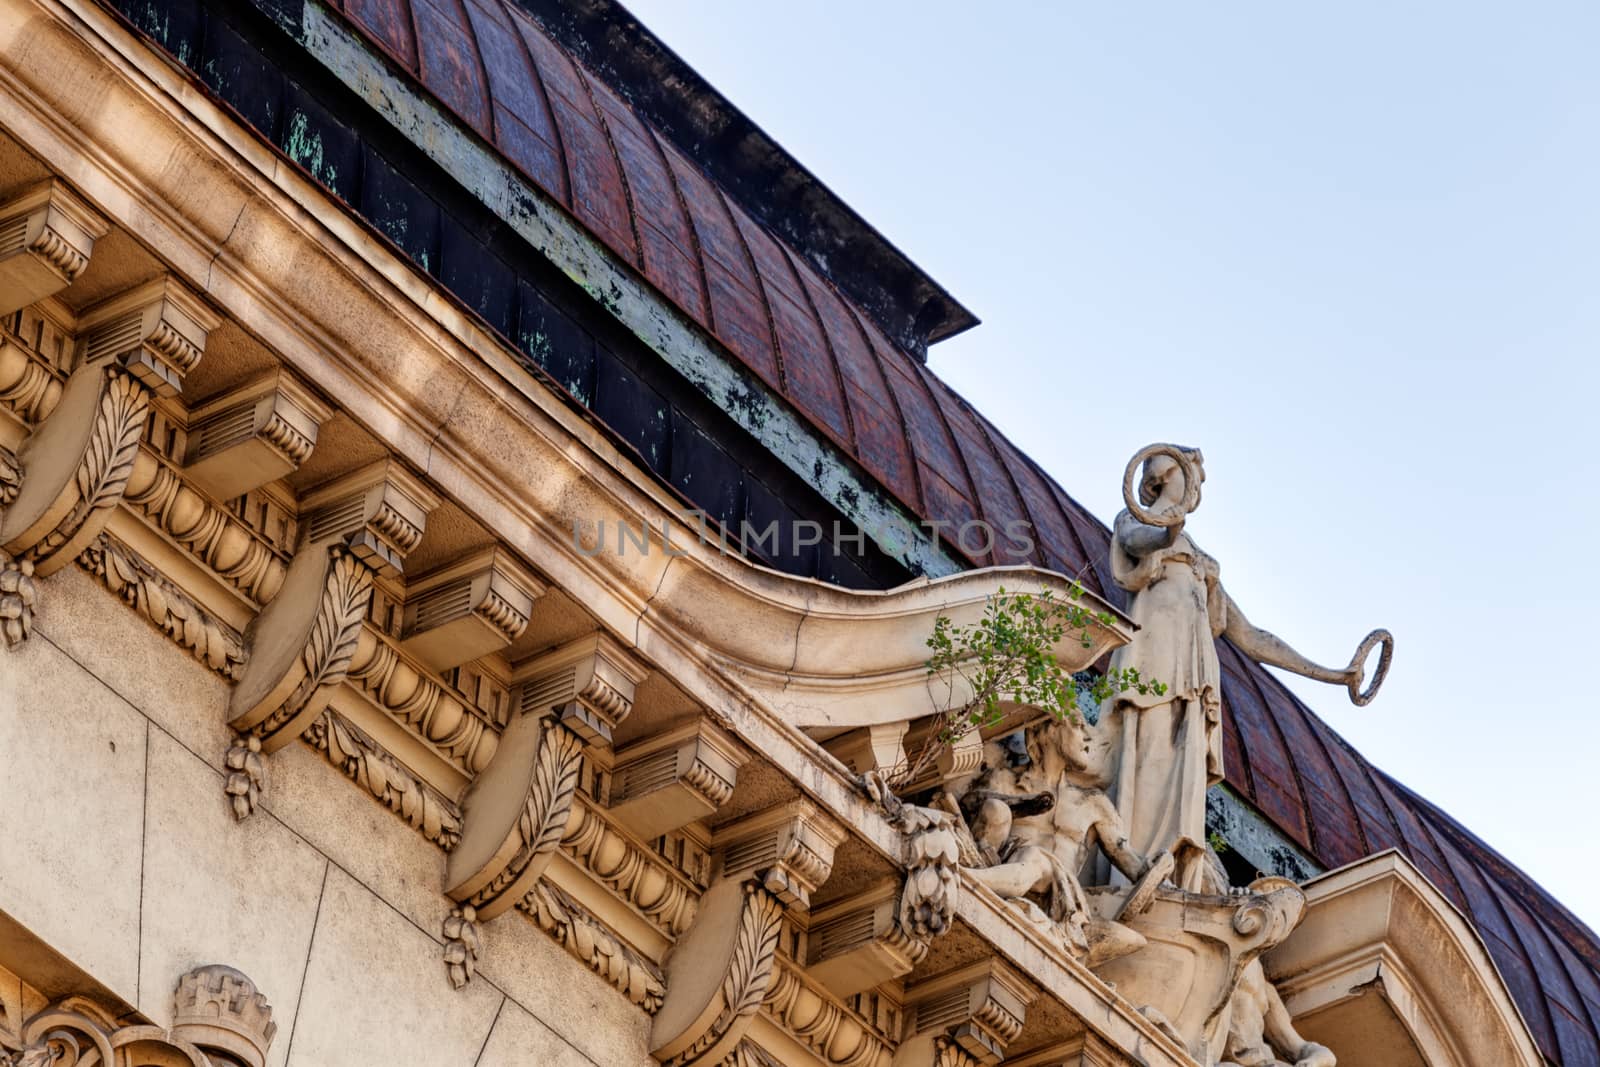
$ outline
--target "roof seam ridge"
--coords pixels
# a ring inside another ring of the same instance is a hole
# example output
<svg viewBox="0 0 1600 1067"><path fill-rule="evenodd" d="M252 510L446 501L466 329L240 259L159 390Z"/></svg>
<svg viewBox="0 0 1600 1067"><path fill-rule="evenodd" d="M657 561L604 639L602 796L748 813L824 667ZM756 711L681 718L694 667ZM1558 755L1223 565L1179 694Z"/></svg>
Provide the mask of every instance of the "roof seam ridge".
<svg viewBox="0 0 1600 1067"><path fill-rule="evenodd" d="M1299 701L1291 699L1289 704L1301 718L1338 783L1347 805L1360 843L1362 856L1372 854L1373 850L1348 783L1329 751L1323 735L1322 722L1310 709ZM1285 695L1292 695L1279 679L1263 671Z"/></svg>
<svg viewBox="0 0 1600 1067"><path fill-rule="evenodd" d="M1002 471L1016 499L1021 513L1032 529L1036 531L1041 528L1011 467L999 447L999 436L990 422L960 395L956 394L958 401L968 412L974 420L987 448ZM1039 565L1047 569L1050 565L1042 547L1036 539L1031 539L1033 543L1033 559ZM1014 445L1010 445L1013 451L1018 451Z"/></svg>
<svg viewBox="0 0 1600 1067"><path fill-rule="evenodd" d="M628 174L617 146L605 109L598 104L588 69L572 56L573 68L594 114L616 167L627 213L629 230L634 239L636 267L649 279L649 269L646 264L645 246L639 226L639 219Z"/></svg>
<svg viewBox="0 0 1600 1067"><path fill-rule="evenodd" d="M870 362L898 421L901 434L909 443L909 432L903 407L897 392L891 384L876 346L871 339L859 312L847 298L841 301L867 352L871 357ZM917 498L917 513L923 515L929 508L918 457L907 448L906 456Z"/></svg>
<svg viewBox="0 0 1600 1067"><path fill-rule="evenodd" d="M733 205L726 192L718 182L710 181L708 186L721 204L739 244L758 289L763 311L767 321L768 332L778 379L778 387L787 398L790 391L784 356L778 335L771 294L766 281L758 266ZM760 225L752 219L751 225ZM790 402L798 406L791 398Z"/></svg>
<svg viewBox="0 0 1600 1067"><path fill-rule="evenodd" d="M823 342L829 361L833 379L839 391L841 408L844 416L849 451L859 459L860 451L852 409L837 352L805 278L801 274L794 260L794 254L784 242L778 240L777 244L799 289Z"/></svg>
<svg viewBox="0 0 1600 1067"><path fill-rule="evenodd" d="M478 72L480 80L478 88L488 123L488 139L498 147L499 140L496 113L487 67L484 61L482 44L478 39L477 29L467 5L461 0L452 0L459 15L464 21L465 28L472 41L474 65ZM419 67L421 53L419 40Z"/></svg>
<svg viewBox="0 0 1600 1067"><path fill-rule="evenodd" d="M709 277L706 268L706 253L703 247L696 222L690 210L676 170L661 144L659 135L652 124L641 120L640 124L645 131L663 169L685 223L695 261L696 274L700 283L702 307L705 315L707 331L715 337L717 332L716 317L712 301Z"/></svg>
<svg viewBox="0 0 1600 1067"><path fill-rule="evenodd" d="M967 461L941 400L935 391L935 386L946 388L943 382L924 365L914 365L912 369L925 392L944 431L949 445L965 480L971 504L979 522L988 523L988 515ZM956 546L963 556L971 557L957 539ZM982 558L974 561L982 565ZM995 558L990 552L991 564Z"/></svg>
<svg viewBox="0 0 1600 1067"><path fill-rule="evenodd" d="M575 187L570 162L560 121L542 72L525 35L533 28L525 24L529 17L509 8L508 0L498 0L502 12L506 14L515 29L514 35L536 88L549 116L557 154L560 161L564 190L558 198L576 218Z"/></svg>
<svg viewBox="0 0 1600 1067"><path fill-rule="evenodd" d="M1221 642L1225 642L1230 650L1247 667L1240 675L1254 692L1256 697L1267 712L1264 717L1286 754L1290 757L1286 761L1293 783L1299 794L1300 807L1304 817L1307 849L1325 866L1329 866L1328 859L1320 846L1320 836L1317 831L1316 821L1313 817L1304 781L1300 773L1297 761L1293 757L1294 751L1257 678L1257 673L1266 674L1265 668L1239 650L1225 636L1215 639Z"/></svg>

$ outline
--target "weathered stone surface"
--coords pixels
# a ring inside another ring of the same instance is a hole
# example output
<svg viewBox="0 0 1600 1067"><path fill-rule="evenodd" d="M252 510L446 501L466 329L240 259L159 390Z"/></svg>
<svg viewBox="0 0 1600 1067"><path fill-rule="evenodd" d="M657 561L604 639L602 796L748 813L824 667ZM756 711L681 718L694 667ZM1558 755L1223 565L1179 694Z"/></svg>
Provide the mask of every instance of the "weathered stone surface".
<svg viewBox="0 0 1600 1067"><path fill-rule="evenodd" d="M438 891L444 858L438 848L343 776L308 745L299 742L273 755L269 771L272 788L263 801L263 808L422 930L436 932L450 909L450 901Z"/></svg>
<svg viewBox="0 0 1600 1067"><path fill-rule="evenodd" d="M290 1067L383 1067L403 1063L452 1065L473 1063L485 1042L502 997L485 983L476 982L453 992L439 963L439 943L337 867L328 873L287 1062Z"/></svg>
<svg viewBox="0 0 1600 1067"><path fill-rule="evenodd" d="M543 1067L649 1067L653 1062L640 1051L639 1056L631 1059L593 1060L544 1023L508 999L503 1006L485 1047L474 1067L521 1067L528 1064L537 1064Z"/></svg>
<svg viewBox="0 0 1600 1067"><path fill-rule="evenodd" d="M479 978L507 993L513 1001L545 1022L559 1038L599 1065L648 1063L647 1039L651 1019L605 979L573 961L561 946L519 911L482 926L483 954L478 966Z"/></svg>
<svg viewBox="0 0 1600 1067"><path fill-rule="evenodd" d="M237 825L216 790L218 773L159 730L151 731L140 943L139 1009L164 1026L171 1022L172 988L179 976L196 967L223 960L247 973L273 1005L275 1018L285 1036L291 1031L328 861L276 819L264 818ZM285 1039L270 1047L267 1064L279 1067L286 1062L288 1043Z"/></svg>
<svg viewBox="0 0 1600 1067"><path fill-rule="evenodd" d="M33 640L0 661L0 811L4 811L6 831L0 850L0 907L119 995L133 1001L137 991L141 846L144 828L146 722L129 704L46 640Z"/></svg>
<svg viewBox="0 0 1600 1067"><path fill-rule="evenodd" d="M76 566L62 570L46 581L51 610L41 619L38 631L89 672L114 688L122 698L186 748L219 767L229 738L218 710L226 705L228 682L191 659L135 611L121 610L94 578Z"/></svg>

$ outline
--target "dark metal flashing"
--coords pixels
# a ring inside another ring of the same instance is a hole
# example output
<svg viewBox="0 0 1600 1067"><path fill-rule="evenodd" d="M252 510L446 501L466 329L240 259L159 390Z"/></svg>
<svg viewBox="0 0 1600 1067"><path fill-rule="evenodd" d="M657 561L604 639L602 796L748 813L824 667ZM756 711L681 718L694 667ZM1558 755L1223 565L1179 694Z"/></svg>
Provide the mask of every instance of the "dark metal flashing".
<svg viewBox="0 0 1600 1067"><path fill-rule="evenodd" d="M397 128L371 113L369 105L318 63L299 43L308 30L306 0L254 0L252 5L207 0L110 0L108 5L165 51L205 91L341 201L380 238L388 242L507 343L530 374L561 395L637 459L640 467L738 543L746 522L755 531L813 523L843 538L796 546L778 540L743 545L747 557L786 572L859 589L898 585L920 572L866 538L852 537L855 520L779 459L698 382L684 377L606 309L611 296L575 282ZM766 395L754 377L729 364L726 380L753 404ZM872 484L857 470L858 484Z"/></svg>
<svg viewBox="0 0 1600 1067"><path fill-rule="evenodd" d="M579 57L740 201L742 207L804 254L811 264L860 305L898 343L925 360L927 346L977 325L978 319L700 75L615 0L513 0Z"/></svg>

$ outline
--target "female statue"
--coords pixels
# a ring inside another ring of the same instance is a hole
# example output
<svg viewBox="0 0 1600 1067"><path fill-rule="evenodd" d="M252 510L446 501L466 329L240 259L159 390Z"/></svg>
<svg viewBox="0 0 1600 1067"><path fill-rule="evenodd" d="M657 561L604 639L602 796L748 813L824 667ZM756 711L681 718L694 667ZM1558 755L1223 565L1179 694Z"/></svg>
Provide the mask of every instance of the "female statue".
<svg viewBox="0 0 1600 1067"><path fill-rule="evenodd" d="M1392 637L1381 629L1368 636L1347 668L1334 670L1312 662L1271 633L1253 626L1220 585L1218 564L1195 544L1185 530L1186 517L1198 506L1204 470L1200 451L1171 445L1151 445L1133 457L1123 482L1126 507L1115 519L1110 555L1113 580L1132 595L1129 614L1140 628L1130 643L1112 654L1113 670L1136 669L1143 680L1163 683L1162 692L1130 690L1113 698L1106 724L1120 738L1116 785L1117 803L1133 852L1148 856L1205 840L1205 794L1208 786L1222 779L1220 716L1222 679L1214 641L1224 635L1246 656L1316 680L1346 685L1355 703L1368 703L1381 683L1392 653ZM1184 888L1219 892L1214 865L1199 872L1192 866ZM1380 641L1384 646L1374 681L1365 693L1360 692L1365 658ZM1142 462L1136 501L1133 495L1134 474Z"/></svg>

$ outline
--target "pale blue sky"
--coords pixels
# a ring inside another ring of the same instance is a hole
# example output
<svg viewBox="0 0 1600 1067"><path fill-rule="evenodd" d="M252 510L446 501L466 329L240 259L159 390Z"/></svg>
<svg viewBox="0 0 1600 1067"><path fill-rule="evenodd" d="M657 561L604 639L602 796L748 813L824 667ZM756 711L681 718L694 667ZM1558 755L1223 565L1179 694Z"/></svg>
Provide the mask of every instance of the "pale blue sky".
<svg viewBox="0 0 1600 1067"><path fill-rule="evenodd" d="M1315 658L1340 665L1374 625L1396 632L1396 664L1378 701L1358 710L1337 690L1304 682L1293 687L1375 763L1441 805L1543 883L1591 926L1600 926L1600 866L1590 835L1600 801L1594 635L1600 591L1596 418L1600 329L1600 5L1439 3L977 3L922 0L627 0L648 26L985 321L933 350L931 364L1103 519L1115 514L1125 459L1152 439L1202 446L1209 470L1205 499L1189 530L1221 562L1224 582L1245 612Z"/></svg>

